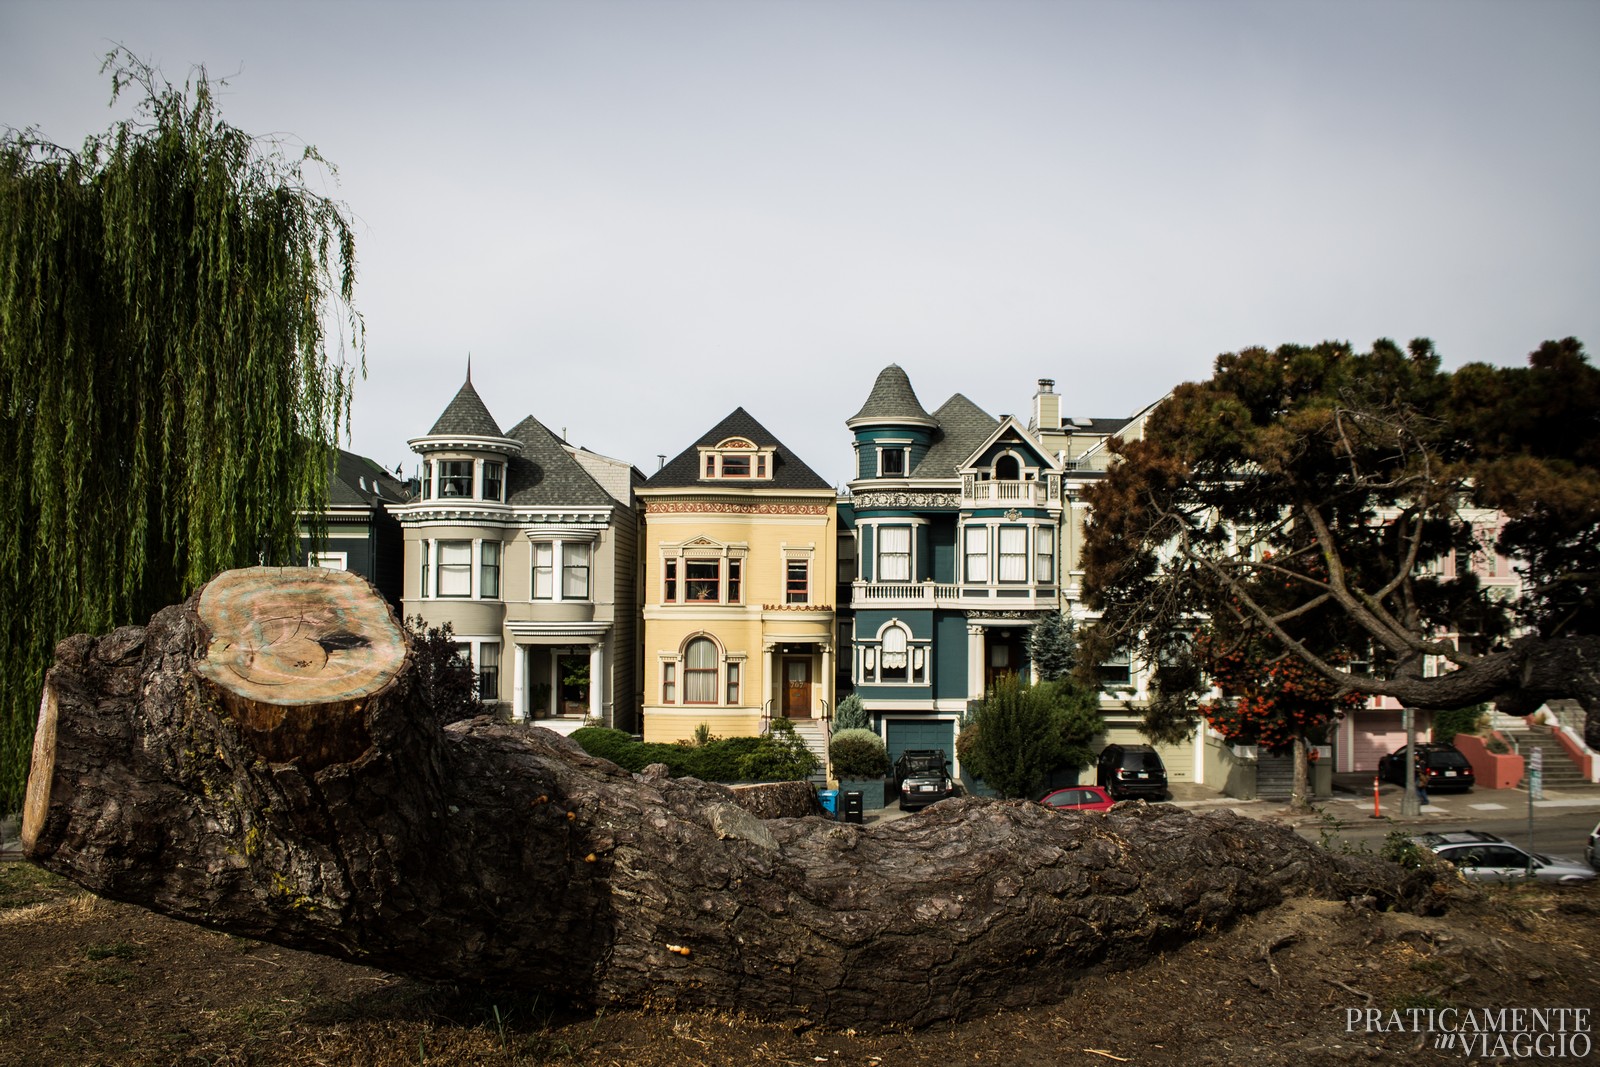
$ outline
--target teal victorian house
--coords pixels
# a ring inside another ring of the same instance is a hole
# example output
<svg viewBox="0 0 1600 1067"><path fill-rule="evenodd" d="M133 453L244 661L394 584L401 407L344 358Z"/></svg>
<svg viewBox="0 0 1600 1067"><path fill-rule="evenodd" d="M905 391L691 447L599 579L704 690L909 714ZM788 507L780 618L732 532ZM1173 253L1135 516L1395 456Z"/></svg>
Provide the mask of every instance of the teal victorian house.
<svg viewBox="0 0 1600 1067"><path fill-rule="evenodd" d="M1060 535L1062 527L1064 462L1047 450L1031 430L1010 416L993 417L958 393L931 414L922 407L903 369L893 364L881 371L865 404L846 424L854 436L855 476L849 484L856 541L856 573L851 584L852 682L864 705L878 723L893 759L907 748L942 747L953 759L960 716L999 674L1031 673L1027 652L1029 630L1040 617L1061 607Z"/></svg>

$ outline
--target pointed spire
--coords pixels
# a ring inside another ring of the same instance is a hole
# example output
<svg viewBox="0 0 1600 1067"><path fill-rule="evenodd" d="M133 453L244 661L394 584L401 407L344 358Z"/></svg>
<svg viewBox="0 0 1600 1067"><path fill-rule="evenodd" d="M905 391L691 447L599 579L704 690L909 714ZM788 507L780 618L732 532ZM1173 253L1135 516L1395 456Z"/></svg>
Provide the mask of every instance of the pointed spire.
<svg viewBox="0 0 1600 1067"><path fill-rule="evenodd" d="M904 370L896 364L892 364L881 371L865 404L845 425L852 426L861 421L888 422L930 426L935 422L920 403Z"/></svg>
<svg viewBox="0 0 1600 1067"><path fill-rule="evenodd" d="M471 384L469 367L468 378L429 432L428 436L459 435L500 438L504 435Z"/></svg>

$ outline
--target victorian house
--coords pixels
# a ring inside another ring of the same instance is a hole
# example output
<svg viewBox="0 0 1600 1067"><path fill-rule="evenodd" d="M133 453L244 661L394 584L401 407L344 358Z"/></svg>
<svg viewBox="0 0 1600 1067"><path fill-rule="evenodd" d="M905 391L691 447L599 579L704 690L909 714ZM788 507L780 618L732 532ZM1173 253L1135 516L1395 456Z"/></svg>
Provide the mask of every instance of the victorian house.
<svg viewBox="0 0 1600 1067"><path fill-rule="evenodd" d="M321 514L322 526L319 538L313 522L301 521L301 562L308 566L351 571L368 579L393 608L399 611L403 587L403 542L401 526L387 508L409 501L412 488L374 461L339 448L330 461L328 502Z"/></svg>
<svg viewBox="0 0 1600 1067"><path fill-rule="evenodd" d="M992 417L958 393L931 414L922 407L903 369L892 364L880 373L865 404L846 422L854 437L855 477L850 483L850 519L856 530L856 570L851 588L852 676L856 692L879 724L892 758L908 748L942 748L952 756L960 717L1000 674L1031 673L1027 639L1037 619L1060 608L1064 462L1013 416Z"/></svg>
<svg viewBox="0 0 1600 1067"><path fill-rule="evenodd" d="M834 490L751 415L738 408L655 473L637 491L644 513L643 574L644 739L648 742L687 740L702 724L715 736L757 735L772 716L786 716L818 748L834 703L836 510Z"/></svg>
<svg viewBox="0 0 1600 1067"><path fill-rule="evenodd" d="M470 377L426 435L407 442L421 458L419 492L409 504L389 508L403 526L405 551L404 614L432 625L451 623L459 647L477 672L481 695L515 720L533 720L566 733L589 720L633 732L638 729L637 618L638 515L634 493L643 476L628 464L568 444L530 416L503 432L473 387Z"/></svg>

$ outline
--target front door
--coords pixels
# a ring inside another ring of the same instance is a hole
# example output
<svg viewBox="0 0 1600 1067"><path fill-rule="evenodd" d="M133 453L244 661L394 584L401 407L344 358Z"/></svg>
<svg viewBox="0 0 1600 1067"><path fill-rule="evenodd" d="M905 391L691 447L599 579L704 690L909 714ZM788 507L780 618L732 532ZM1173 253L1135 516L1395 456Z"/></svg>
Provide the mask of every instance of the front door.
<svg viewBox="0 0 1600 1067"><path fill-rule="evenodd" d="M811 714L811 697L812 681L811 661L809 657L804 658L784 658L784 679L783 712L786 717L810 718Z"/></svg>

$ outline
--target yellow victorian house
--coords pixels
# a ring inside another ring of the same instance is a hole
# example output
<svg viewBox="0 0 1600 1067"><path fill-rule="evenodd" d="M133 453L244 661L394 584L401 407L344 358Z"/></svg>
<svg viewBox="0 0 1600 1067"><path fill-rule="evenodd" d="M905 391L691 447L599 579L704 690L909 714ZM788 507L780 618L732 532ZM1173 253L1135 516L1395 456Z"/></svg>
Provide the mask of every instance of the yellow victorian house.
<svg viewBox="0 0 1600 1067"><path fill-rule="evenodd" d="M636 491L644 510L644 667L643 736L648 743L689 739L701 723L721 737L758 735L772 716L788 717L815 750L822 747L834 704L835 611L837 518L835 490L740 407L659 470Z"/></svg>

